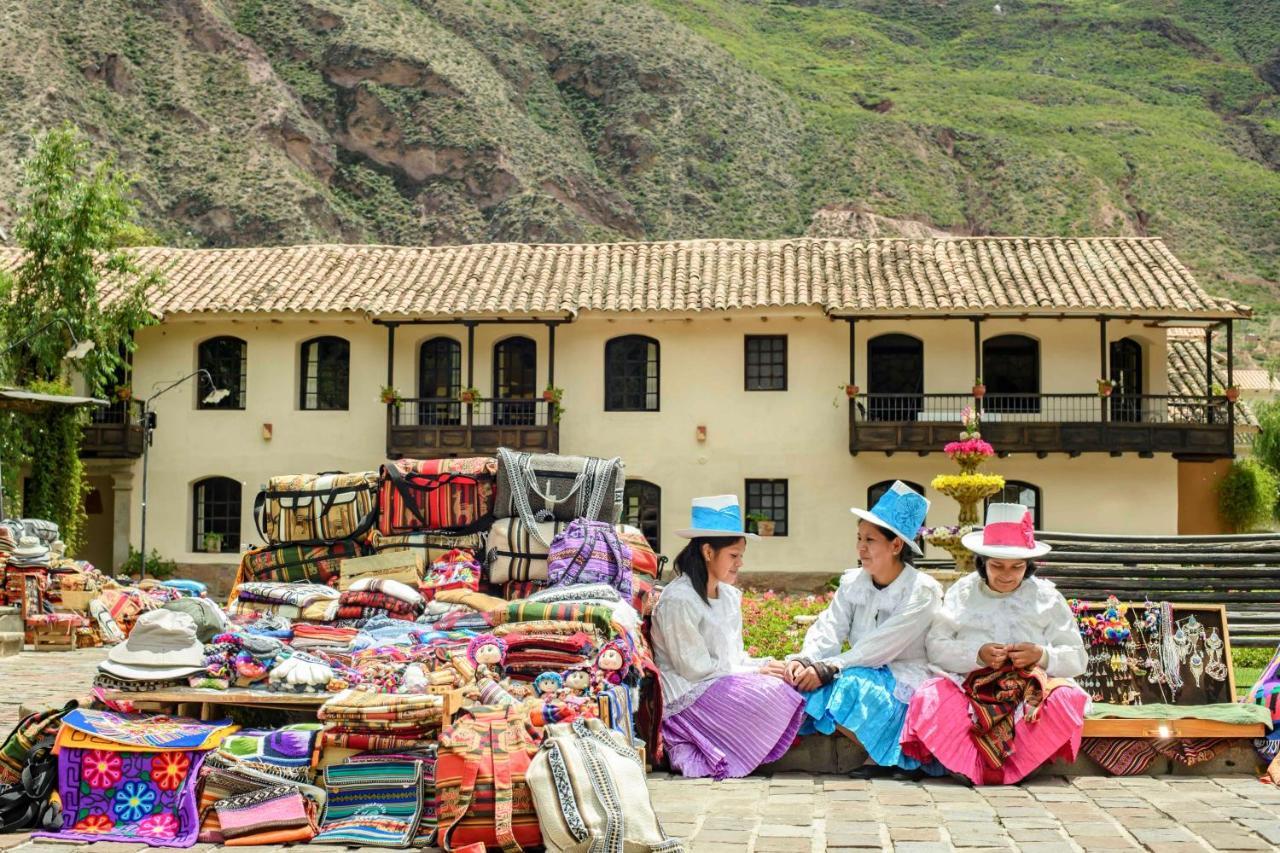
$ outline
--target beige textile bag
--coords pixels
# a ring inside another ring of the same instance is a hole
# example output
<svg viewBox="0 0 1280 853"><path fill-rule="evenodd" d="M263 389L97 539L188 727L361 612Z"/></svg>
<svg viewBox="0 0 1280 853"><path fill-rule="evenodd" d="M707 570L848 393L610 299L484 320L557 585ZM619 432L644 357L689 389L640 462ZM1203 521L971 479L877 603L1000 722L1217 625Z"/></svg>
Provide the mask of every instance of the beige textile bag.
<svg viewBox="0 0 1280 853"><path fill-rule="evenodd" d="M620 733L609 728L597 719L547 725L541 748L533 759L526 776L534 801L543 838L548 853L683 853L682 841L666 836L652 807L641 758Z"/></svg>

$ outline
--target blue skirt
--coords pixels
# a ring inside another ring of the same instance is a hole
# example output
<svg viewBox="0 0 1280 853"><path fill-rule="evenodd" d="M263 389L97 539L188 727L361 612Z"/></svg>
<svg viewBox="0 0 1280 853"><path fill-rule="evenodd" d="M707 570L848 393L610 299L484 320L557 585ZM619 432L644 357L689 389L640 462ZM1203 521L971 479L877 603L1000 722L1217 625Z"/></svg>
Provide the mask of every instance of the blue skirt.
<svg viewBox="0 0 1280 853"><path fill-rule="evenodd" d="M875 764L912 770L922 767L920 762L903 754L899 741L909 706L894 697L896 682L888 667L852 667L845 669L829 684L806 694L805 719L799 734L833 734L838 726L853 732Z"/></svg>

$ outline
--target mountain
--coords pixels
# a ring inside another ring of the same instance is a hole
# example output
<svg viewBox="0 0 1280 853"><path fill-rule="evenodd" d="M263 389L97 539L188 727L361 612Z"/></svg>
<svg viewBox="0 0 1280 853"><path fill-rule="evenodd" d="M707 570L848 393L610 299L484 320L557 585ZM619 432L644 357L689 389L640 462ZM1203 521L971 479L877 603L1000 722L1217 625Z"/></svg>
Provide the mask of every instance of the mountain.
<svg viewBox="0 0 1280 853"><path fill-rule="evenodd" d="M716 236L769 237L810 233L1159 234L1210 288L1269 310L1280 296L1280 4L1275 0L1055 0L795 0L9 0L0 11L0 225L9 229L20 160L41 128L68 118L136 174L148 227L167 244L219 246L317 241L432 243L487 241L579 241Z"/></svg>

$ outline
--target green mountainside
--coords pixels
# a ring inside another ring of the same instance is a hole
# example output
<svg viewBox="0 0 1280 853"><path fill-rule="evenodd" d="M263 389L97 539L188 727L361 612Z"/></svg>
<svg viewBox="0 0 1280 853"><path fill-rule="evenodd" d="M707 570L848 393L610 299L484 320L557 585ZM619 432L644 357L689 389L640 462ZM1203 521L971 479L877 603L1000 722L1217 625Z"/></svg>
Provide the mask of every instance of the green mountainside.
<svg viewBox="0 0 1280 853"><path fill-rule="evenodd" d="M39 130L68 118L136 174L149 228L165 243L217 246L316 241L436 243L494 240L561 241L846 233L893 233L1162 235L1210 288L1269 311L1280 297L1280 0L1057 0L802 0L92 0L10 0L0 10L0 227L11 225L18 162Z"/></svg>

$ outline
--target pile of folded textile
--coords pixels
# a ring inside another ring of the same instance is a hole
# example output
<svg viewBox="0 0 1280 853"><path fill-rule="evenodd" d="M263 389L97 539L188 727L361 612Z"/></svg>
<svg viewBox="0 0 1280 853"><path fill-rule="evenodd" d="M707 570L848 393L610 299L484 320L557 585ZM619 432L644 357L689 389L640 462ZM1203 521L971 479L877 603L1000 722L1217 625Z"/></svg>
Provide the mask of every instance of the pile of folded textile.
<svg viewBox="0 0 1280 853"><path fill-rule="evenodd" d="M316 715L325 725L322 737L323 745L359 750L389 750L412 749L430 744L442 727L444 701L442 696L433 694L401 694L379 693L356 689L347 689L326 701Z"/></svg>
<svg viewBox="0 0 1280 853"><path fill-rule="evenodd" d="M359 621L382 616L405 621L414 621L423 610L425 601L421 593L407 584L394 580L374 578L366 578L355 581L340 597L337 619L344 623Z"/></svg>
<svg viewBox="0 0 1280 853"><path fill-rule="evenodd" d="M235 598L229 610L232 615L251 613L267 613L281 616L292 620L331 621L338 606L339 592L325 585L305 583L247 582L237 586Z"/></svg>

